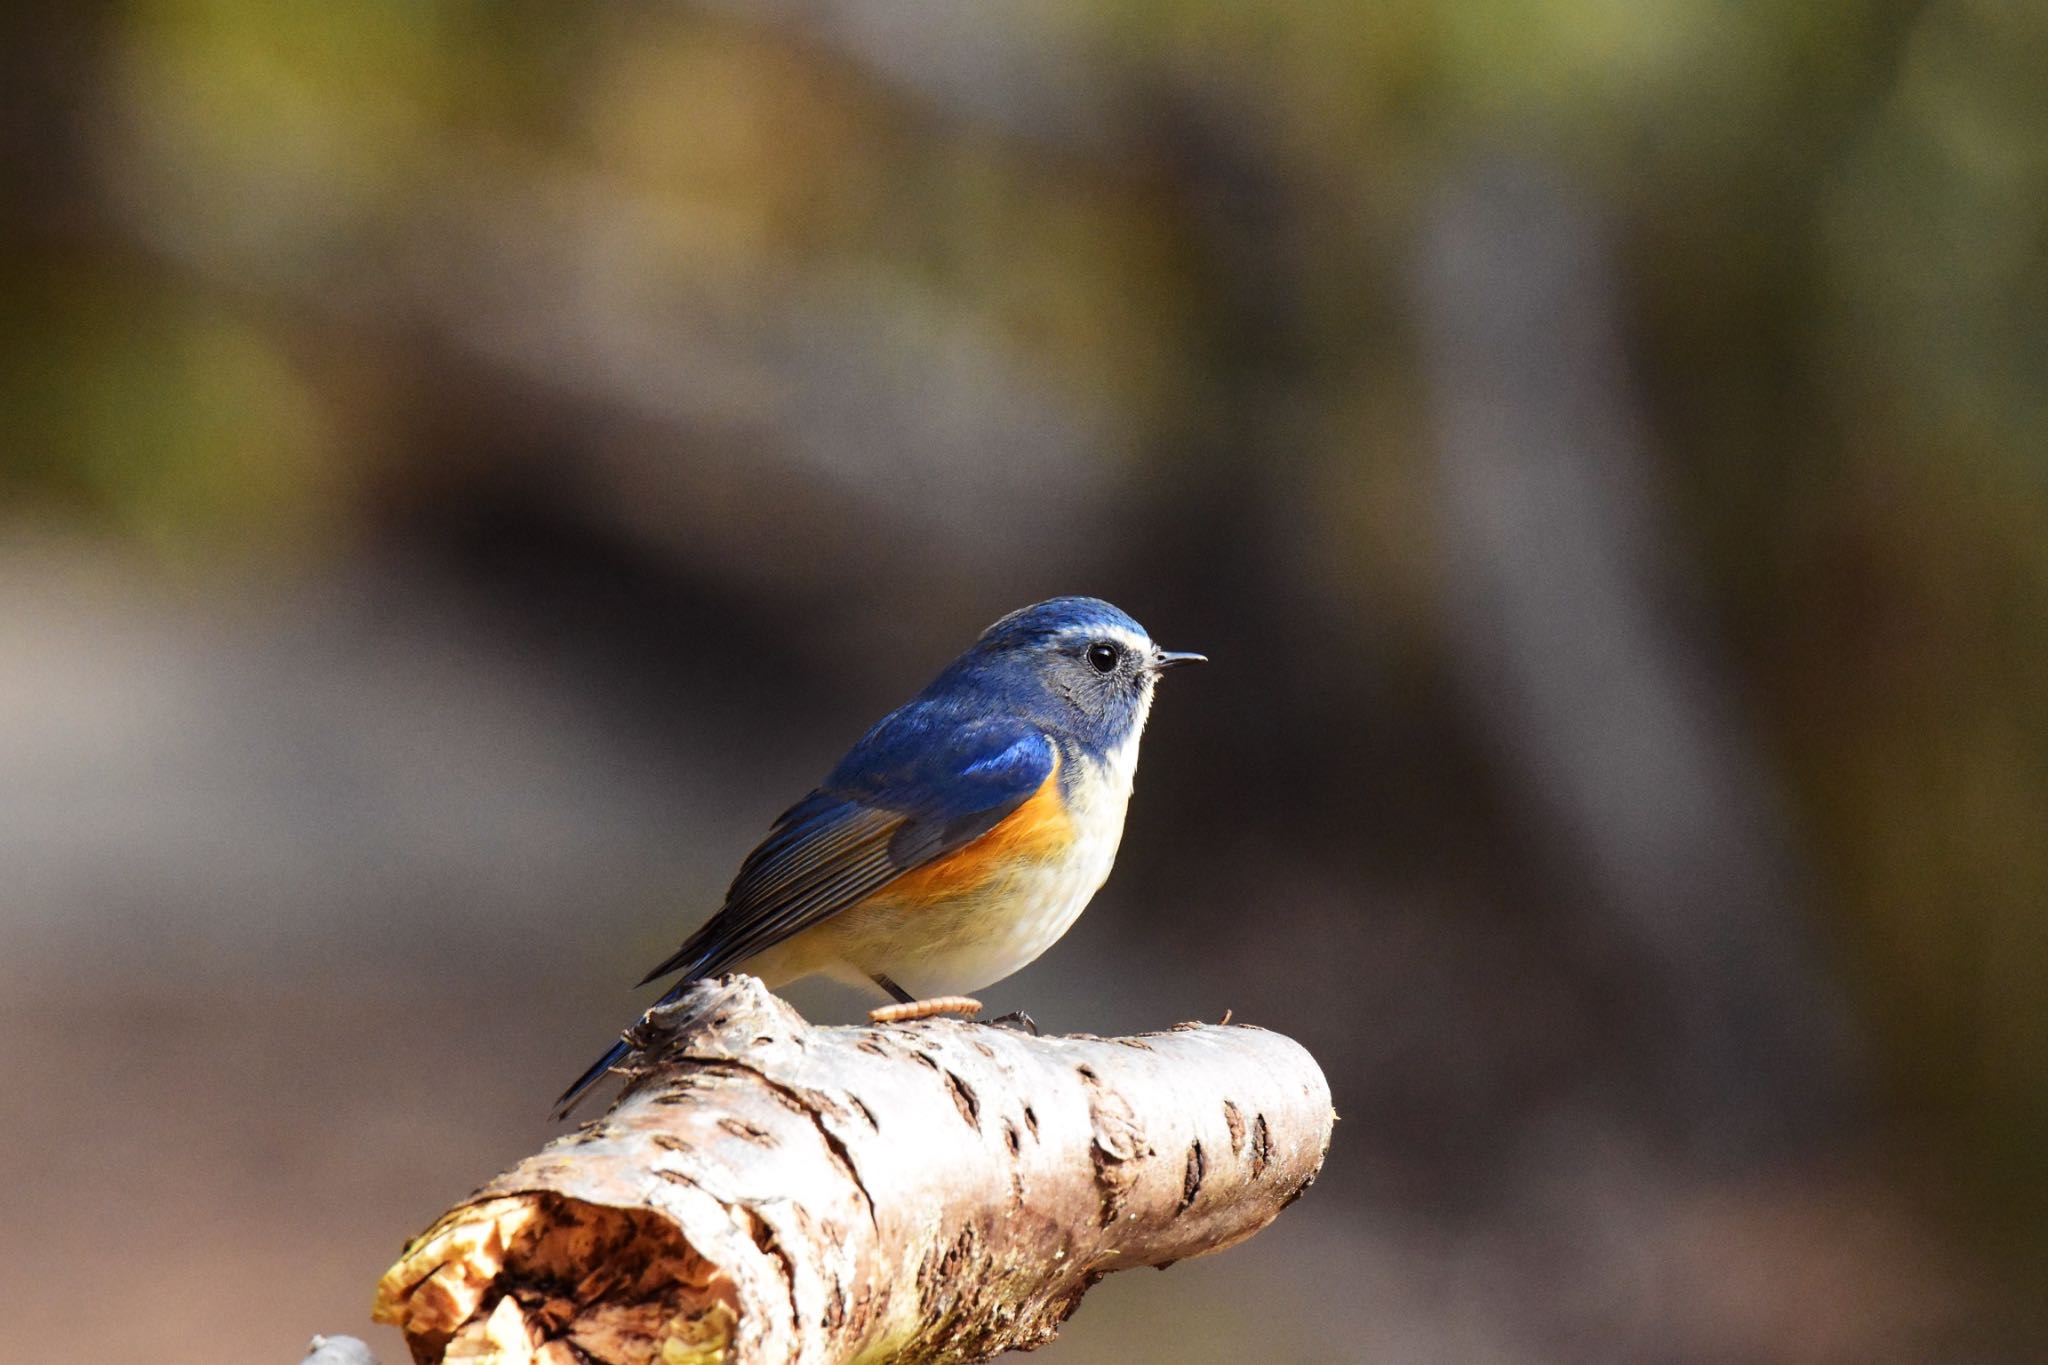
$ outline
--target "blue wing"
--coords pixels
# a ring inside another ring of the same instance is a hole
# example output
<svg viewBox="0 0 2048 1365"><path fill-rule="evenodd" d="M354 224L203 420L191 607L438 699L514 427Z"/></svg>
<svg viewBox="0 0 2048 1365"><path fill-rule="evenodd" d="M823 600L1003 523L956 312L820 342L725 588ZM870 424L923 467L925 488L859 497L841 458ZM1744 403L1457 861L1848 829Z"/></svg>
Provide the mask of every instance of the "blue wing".
<svg viewBox="0 0 2048 1365"><path fill-rule="evenodd" d="M644 978L642 984L678 970L693 978L721 972L866 897L896 878L980 837L1038 790L1057 762L1049 739L1028 724L1012 719L957 721L933 703L914 703L892 714L861 740L820 788L781 815L765 840L746 858L717 914Z"/></svg>
<svg viewBox="0 0 2048 1365"><path fill-rule="evenodd" d="M904 874L960 848L987 832L1039 790L1058 765L1052 744L1038 729L1014 718L962 720L940 701L916 701L898 710L869 731L818 789L781 815L761 844L745 859L719 911L644 979L641 985L680 970L684 977L662 1000L674 999L691 980L725 971L863 899ZM558 1100L558 1115L628 1050L621 1042Z"/></svg>

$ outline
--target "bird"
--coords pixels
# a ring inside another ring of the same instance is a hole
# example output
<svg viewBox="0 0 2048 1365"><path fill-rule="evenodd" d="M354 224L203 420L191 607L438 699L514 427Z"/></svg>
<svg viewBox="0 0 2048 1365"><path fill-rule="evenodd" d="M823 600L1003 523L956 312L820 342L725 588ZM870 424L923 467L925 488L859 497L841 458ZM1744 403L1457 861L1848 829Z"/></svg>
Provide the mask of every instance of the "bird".
<svg viewBox="0 0 2048 1365"><path fill-rule="evenodd" d="M1002 980L1039 957L1067 931L1110 874L1121 838L1142 736L1161 673L1206 660L1206 655L1164 650L1124 611L1099 598L1063 595L1003 615L916 696L868 729L817 787L782 814L743 861L718 911L640 981L681 974L655 1007L673 1002L696 980L744 968L773 989L806 976L827 975L892 1000L869 1015L881 1023L982 1010L970 993ZM556 1100L554 1115L564 1118L590 1088L633 1050L623 1037Z"/></svg>

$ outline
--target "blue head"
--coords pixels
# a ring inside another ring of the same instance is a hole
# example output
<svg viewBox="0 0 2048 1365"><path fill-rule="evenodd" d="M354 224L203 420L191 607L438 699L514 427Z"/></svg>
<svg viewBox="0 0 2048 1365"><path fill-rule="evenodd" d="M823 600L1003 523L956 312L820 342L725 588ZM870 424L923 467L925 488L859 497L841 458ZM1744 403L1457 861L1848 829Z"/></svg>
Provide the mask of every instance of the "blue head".
<svg viewBox="0 0 2048 1365"><path fill-rule="evenodd" d="M1068 596L1051 599L1008 614L989 627L970 650L951 665L927 694L970 686L1039 723L1098 752L1117 750L1143 730L1158 675L1167 668L1207 660L1200 654L1163 651L1134 619L1110 603L1091 597Z"/></svg>

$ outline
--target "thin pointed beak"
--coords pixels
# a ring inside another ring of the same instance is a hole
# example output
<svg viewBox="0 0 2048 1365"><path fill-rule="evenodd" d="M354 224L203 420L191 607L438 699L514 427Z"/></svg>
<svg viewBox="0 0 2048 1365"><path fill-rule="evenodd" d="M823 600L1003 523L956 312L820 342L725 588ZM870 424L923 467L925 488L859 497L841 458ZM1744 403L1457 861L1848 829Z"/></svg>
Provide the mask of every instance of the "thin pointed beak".
<svg viewBox="0 0 2048 1365"><path fill-rule="evenodd" d="M1185 665L1209 662L1208 657L1200 653L1188 652L1157 651L1152 659L1152 667L1155 672Z"/></svg>

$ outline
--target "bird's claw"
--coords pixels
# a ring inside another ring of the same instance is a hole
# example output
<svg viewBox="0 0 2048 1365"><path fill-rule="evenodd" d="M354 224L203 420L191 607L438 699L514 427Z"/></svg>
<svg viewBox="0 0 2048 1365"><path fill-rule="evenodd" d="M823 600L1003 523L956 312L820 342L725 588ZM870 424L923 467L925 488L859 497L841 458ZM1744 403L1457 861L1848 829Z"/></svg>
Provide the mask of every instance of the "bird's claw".
<svg viewBox="0 0 2048 1365"><path fill-rule="evenodd" d="M990 1026L1011 1029L1033 1037L1041 1037L1041 1031L1032 1016L1026 1012L1020 1010L1007 1013L988 1020L982 1021Z"/></svg>

